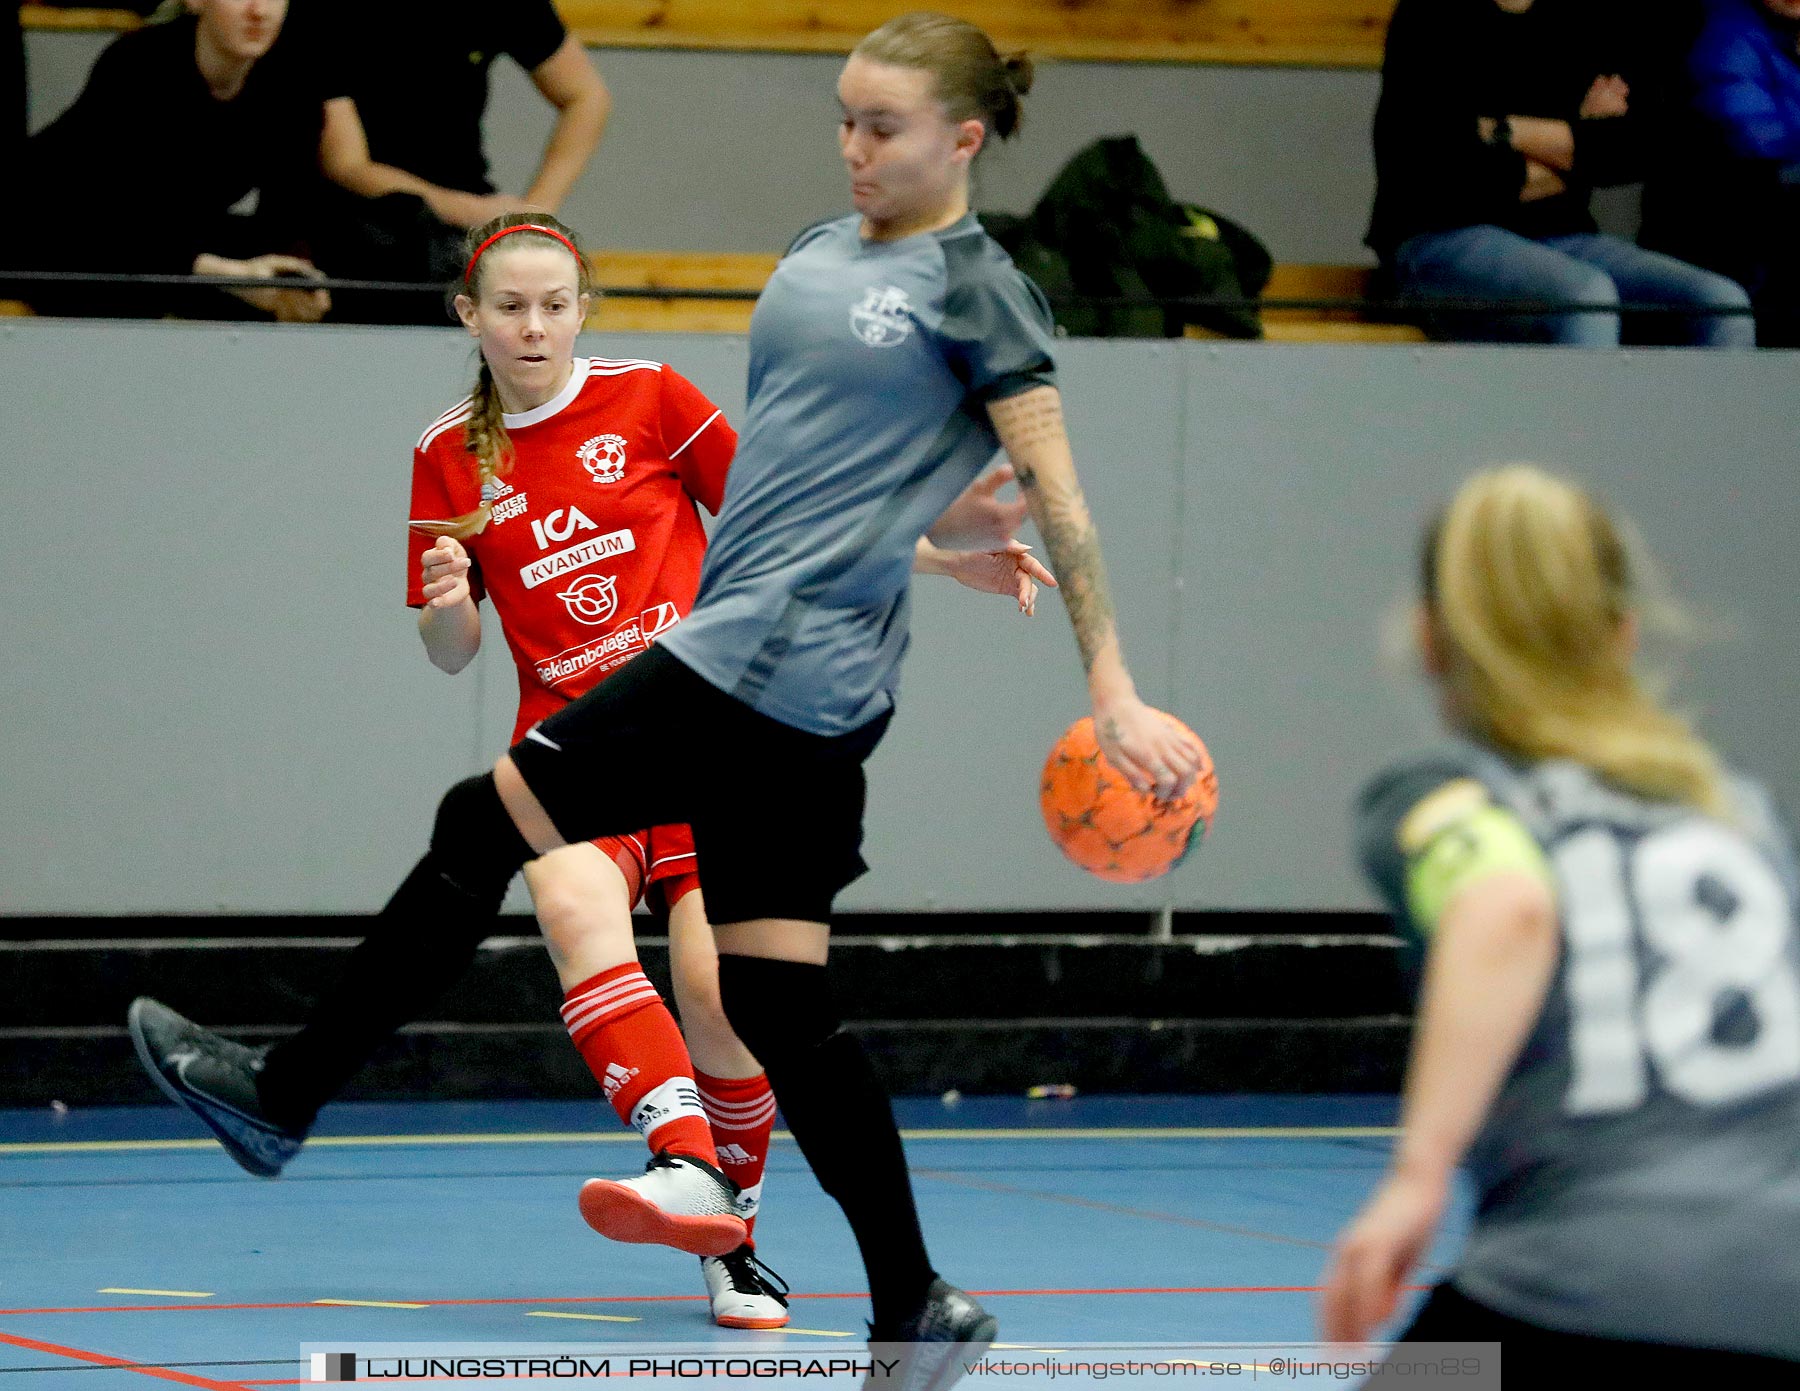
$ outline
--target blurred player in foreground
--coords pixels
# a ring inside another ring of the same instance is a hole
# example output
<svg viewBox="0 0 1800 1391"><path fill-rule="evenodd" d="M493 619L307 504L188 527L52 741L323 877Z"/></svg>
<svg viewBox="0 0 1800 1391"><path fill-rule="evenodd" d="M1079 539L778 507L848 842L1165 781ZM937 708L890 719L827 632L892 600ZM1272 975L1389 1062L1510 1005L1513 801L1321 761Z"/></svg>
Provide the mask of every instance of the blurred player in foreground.
<svg viewBox="0 0 1800 1391"><path fill-rule="evenodd" d="M1533 468L1515 465L1471 478L1425 536L1418 641L1458 745L1390 768L1363 795L1358 839L1368 873L1409 934L1427 947L1399 1141L1385 1183L1340 1238L1320 1299L1324 1337L1361 1342L1393 1314L1404 1283L1436 1233L1458 1164L1468 1163L1479 1195L1474 1227L1454 1274L1434 1290L1402 1337L1409 1342L1500 1341L1508 1373L1605 1371L1612 1377L1726 1373L1731 1386L1800 1382L1800 979L1794 846L1763 788L1724 770L1708 744L1652 695L1633 671L1643 600L1620 528L1586 492Z"/></svg>

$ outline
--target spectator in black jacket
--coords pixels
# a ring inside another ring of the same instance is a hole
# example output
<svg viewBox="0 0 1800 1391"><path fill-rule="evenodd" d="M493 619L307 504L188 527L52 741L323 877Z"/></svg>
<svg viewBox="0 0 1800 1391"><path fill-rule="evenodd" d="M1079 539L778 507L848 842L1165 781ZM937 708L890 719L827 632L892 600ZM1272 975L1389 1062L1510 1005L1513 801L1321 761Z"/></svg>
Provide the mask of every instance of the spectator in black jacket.
<svg viewBox="0 0 1800 1391"><path fill-rule="evenodd" d="M345 277L430 282L435 289L421 296L365 293L341 295L334 320L448 323L441 285L461 273L465 232L504 212L528 208L557 211L599 144L611 109L610 94L581 41L566 30L550 0L434 0L428 11L401 0L302 0L294 13L297 37L331 76L333 87L324 106L319 179L293 191L293 203L317 257ZM520 194L495 190L482 130L493 62L507 56L524 69L557 116L536 173Z"/></svg>
<svg viewBox="0 0 1800 1391"><path fill-rule="evenodd" d="M101 53L76 103L27 143L21 185L27 215L13 219L4 260L17 269L219 275L268 278L271 285L217 293L165 286L21 285L17 292L42 312L153 316L169 314L317 321L330 309L329 295L304 284L319 274L309 261L284 253L292 234L252 212L263 188L315 163L322 103L313 66L279 43L287 0L186 0L187 14L120 36Z"/></svg>
<svg viewBox="0 0 1800 1391"><path fill-rule="evenodd" d="M12 169L17 167L18 156L26 134L27 107L25 77L25 60L22 23L17 6L8 3L4 16L0 16L0 92L5 93L5 111L0 113L0 167Z"/></svg>
<svg viewBox="0 0 1800 1391"><path fill-rule="evenodd" d="M1600 233L1588 207L1593 187L1639 181L1658 135L1627 79L1644 6L1613 7L1598 0L1399 0L1389 31L1374 135L1378 186L1368 239L1401 295L1426 299L1484 299L1597 305L1591 312L1531 315L1437 312L1427 318L1436 336L1535 340L1602 347L1620 342L1620 302L1738 311L1723 315L1649 315L1648 333L1707 346L1751 347L1754 332L1743 287L1722 276Z"/></svg>

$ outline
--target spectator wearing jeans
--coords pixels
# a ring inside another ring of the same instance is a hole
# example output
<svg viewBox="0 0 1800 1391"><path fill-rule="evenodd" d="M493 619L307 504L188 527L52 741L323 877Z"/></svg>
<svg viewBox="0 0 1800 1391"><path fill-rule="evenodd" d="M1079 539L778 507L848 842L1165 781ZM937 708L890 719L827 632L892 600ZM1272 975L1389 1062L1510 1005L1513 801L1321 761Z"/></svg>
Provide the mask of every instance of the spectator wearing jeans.
<svg viewBox="0 0 1800 1391"><path fill-rule="evenodd" d="M1368 240L1399 293L1409 298L1514 300L1599 306L1583 313L1519 314L1437 311L1426 316L1433 336L1607 346L1621 342L1621 302L1742 311L1750 301L1741 286L1726 277L1599 232L1589 207L1593 187L1638 181L1657 136L1625 77L1642 6L1613 7L1599 0L1399 0L1389 29L1374 139L1378 183ZM1753 346L1753 323L1739 315L1647 315L1642 336L1723 348Z"/></svg>
<svg viewBox="0 0 1800 1391"><path fill-rule="evenodd" d="M1682 156L1669 162L1646 187L1643 242L1740 280L1757 304L1759 341L1772 346L1800 346L1800 271L1794 251L1800 231L1800 0L1706 0L1702 25L1686 56L1688 112Z"/></svg>
<svg viewBox="0 0 1800 1391"><path fill-rule="evenodd" d="M319 274L307 260L285 254L292 233L251 208L267 185L288 178L315 160L322 100L310 66L280 43L287 0L188 0L176 18L121 35L100 54L82 92L66 112L27 142L18 205L36 213L14 219L0 259L18 269L250 276L270 279L270 287L220 292L167 287L22 284L16 291L42 312L134 316L258 317L315 322L329 310L329 295L294 283Z"/></svg>

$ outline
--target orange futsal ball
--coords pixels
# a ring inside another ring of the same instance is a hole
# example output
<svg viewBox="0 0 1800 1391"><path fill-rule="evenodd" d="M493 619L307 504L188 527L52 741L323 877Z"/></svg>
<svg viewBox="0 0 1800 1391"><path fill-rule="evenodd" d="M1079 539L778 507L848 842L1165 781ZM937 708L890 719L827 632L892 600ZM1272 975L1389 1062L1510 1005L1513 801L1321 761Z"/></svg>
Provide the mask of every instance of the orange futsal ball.
<svg viewBox="0 0 1800 1391"><path fill-rule="evenodd" d="M1136 792L1106 758L1098 744L1091 717L1084 717L1071 726L1053 746L1042 772L1039 805L1050 837L1066 857L1089 873L1114 882L1135 883L1157 878L1169 872L1201 841L1215 816L1218 800L1217 776L1210 754L1203 747L1201 769L1186 793L1168 802L1157 802L1151 794Z"/></svg>

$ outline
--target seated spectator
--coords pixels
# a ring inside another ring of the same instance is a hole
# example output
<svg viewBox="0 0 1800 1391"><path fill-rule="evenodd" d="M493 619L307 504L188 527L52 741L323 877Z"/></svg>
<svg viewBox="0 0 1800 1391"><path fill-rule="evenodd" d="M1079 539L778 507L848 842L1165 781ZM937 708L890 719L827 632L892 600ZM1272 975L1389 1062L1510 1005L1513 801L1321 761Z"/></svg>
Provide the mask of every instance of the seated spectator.
<svg viewBox="0 0 1800 1391"><path fill-rule="evenodd" d="M1699 32L1686 57L1690 116L1680 156L1647 185L1642 242L1731 276L1746 286L1758 308L1758 340L1770 346L1800 346L1800 264L1793 253L1800 230L1800 0L1707 0Z"/></svg>
<svg viewBox="0 0 1800 1391"><path fill-rule="evenodd" d="M102 52L75 104L26 144L18 208L37 212L11 218L0 261L16 269L248 276L268 278L270 287L217 291L142 285L21 284L16 292L41 312L152 316L175 312L197 317L257 317L316 322L330 309L329 295L277 281L318 277L311 262L285 253L292 234L247 209L267 183L288 179L315 159L322 101L308 66L279 44L287 0L187 0L174 18L122 35Z"/></svg>
<svg viewBox="0 0 1800 1391"><path fill-rule="evenodd" d="M528 206L556 212L600 143L610 110L610 94L580 41L566 31L550 0L439 0L423 23L419 7L396 0L363 0L353 7L338 0L312 0L296 15L304 28L303 44L326 64L334 54L346 54L325 107L319 163L326 180L295 192L312 248L347 278L419 281L438 287L460 274L464 232L505 211ZM498 192L490 178L483 129L492 62L504 54L520 64L557 115L539 167L522 193ZM334 319L364 322L450 322L440 288L420 297L342 294Z"/></svg>
<svg viewBox="0 0 1800 1391"><path fill-rule="evenodd" d="M1592 188L1641 179L1653 133L1625 78L1632 52L1627 40L1644 18L1631 5L1616 13L1594 0L1399 0L1389 31L1374 135L1378 183L1368 243L1379 254L1394 289L1407 298L1512 300L1606 306L1587 312L1538 315L1439 311L1427 316L1426 329L1439 337L1528 340L1595 346L1618 344L1621 302L1741 311L1749 305L1744 289L1728 278L1600 233L1590 210ZM1753 322L1741 315L1645 315L1633 335L1712 346L1752 346Z"/></svg>
<svg viewBox="0 0 1800 1391"><path fill-rule="evenodd" d="M22 21L17 8L9 4L0 20L0 91L8 92L5 111L0 114L0 167L16 168L27 129L27 107L25 77L25 57Z"/></svg>
<svg viewBox="0 0 1800 1391"><path fill-rule="evenodd" d="M8 1L0 14L0 81L0 94L4 94L7 106L0 124L0 168L19 169L25 140L29 133L27 71L23 18L19 6ZM107 9L117 8L144 15L157 8L160 0L108 0ZM37 3L55 8L90 8L93 0L37 0Z"/></svg>

